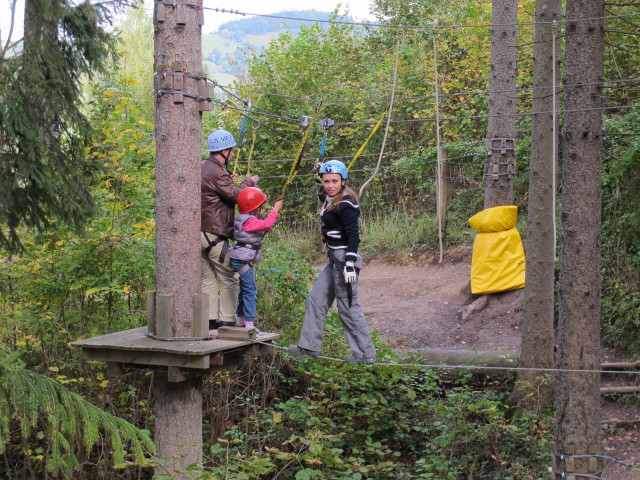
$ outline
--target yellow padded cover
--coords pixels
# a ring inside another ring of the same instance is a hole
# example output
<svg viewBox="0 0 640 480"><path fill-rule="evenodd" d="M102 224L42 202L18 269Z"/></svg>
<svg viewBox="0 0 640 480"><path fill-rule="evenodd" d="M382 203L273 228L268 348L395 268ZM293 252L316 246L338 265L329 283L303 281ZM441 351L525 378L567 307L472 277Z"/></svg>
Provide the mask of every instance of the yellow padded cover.
<svg viewBox="0 0 640 480"><path fill-rule="evenodd" d="M525 254L520 235L515 226L517 218L517 206L502 206L487 209L473 216L468 222L473 228L479 232L475 239L472 254L471 279L471 294L485 294L494 293L522 288L525 286Z"/></svg>

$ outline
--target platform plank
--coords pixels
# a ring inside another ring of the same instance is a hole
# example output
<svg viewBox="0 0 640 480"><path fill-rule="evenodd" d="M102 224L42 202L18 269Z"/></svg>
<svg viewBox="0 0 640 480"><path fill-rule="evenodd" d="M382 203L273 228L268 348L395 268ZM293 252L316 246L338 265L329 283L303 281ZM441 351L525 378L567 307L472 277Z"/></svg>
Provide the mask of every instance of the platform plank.
<svg viewBox="0 0 640 480"><path fill-rule="evenodd" d="M172 366L201 369L208 369L211 363L211 356L215 354L246 350L256 344L249 339L218 339L214 337L207 340L189 340L165 341L152 338L147 335L148 326L128 330L76 341L72 345L82 348L84 358L91 361L120 362L135 364L166 366ZM261 342L270 342L278 338L280 334L268 333L263 333L255 339Z"/></svg>

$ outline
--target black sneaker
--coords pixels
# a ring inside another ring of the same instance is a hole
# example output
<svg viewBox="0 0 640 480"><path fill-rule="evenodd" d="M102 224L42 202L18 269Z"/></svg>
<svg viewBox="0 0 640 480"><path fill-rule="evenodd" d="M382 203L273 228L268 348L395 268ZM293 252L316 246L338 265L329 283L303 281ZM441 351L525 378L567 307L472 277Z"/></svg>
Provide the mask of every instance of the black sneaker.
<svg viewBox="0 0 640 480"><path fill-rule="evenodd" d="M297 356L304 356L302 355L311 356L318 356L320 352L307 349L297 346L289 346L288 349L289 353L290 353Z"/></svg>
<svg viewBox="0 0 640 480"><path fill-rule="evenodd" d="M370 356L350 354L343 357L343 359L346 363L363 364L372 364L376 363L376 357L370 357Z"/></svg>
<svg viewBox="0 0 640 480"><path fill-rule="evenodd" d="M233 322L225 322L221 321L220 323L219 321L220 327L235 327L236 325L235 321Z"/></svg>
<svg viewBox="0 0 640 480"><path fill-rule="evenodd" d="M220 322L217 320L209 320L209 330L211 330L218 329L220 325Z"/></svg>

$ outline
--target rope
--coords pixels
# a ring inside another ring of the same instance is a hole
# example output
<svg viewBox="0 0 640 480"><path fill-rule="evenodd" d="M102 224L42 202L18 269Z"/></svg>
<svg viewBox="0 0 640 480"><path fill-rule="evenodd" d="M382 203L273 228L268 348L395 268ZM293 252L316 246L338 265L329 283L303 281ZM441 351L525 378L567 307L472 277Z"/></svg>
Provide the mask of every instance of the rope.
<svg viewBox="0 0 640 480"><path fill-rule="evenodd" d="M554 259L556 249L557 237L556 214L556 175L557 153L557 118L556 103L557 101L556 86L556 23L555 20L552 27L552 104L552 123L553 136L552 145L552 156L551 160L552 164L552 219L553 231L554 253Z"/></svg>
<svg viewBox="0 0 640 480"><path fill-rule="evenodd" d="M438 80L437 57L437 49L435 35L435 31L432 38L433 48L434 85L435 95L436 127L436 143L437 153L436 172L438 180L436 186L437 186L436 205L438 224L439 261L441 264L443 260L443 237L442 214L443 204L442 193L443 185L441 159L440 117L439 106L439 91Z"/></svg>
<svg viewBox="0 0 640 480"><path fill-rule="evenodd" d="M361 187L359 191L359 196L361 196L364 189L375 177L379 170L385 147L394 104L397 83L398 69L398 62L401 43L401 38L398 38L394 61L394 75L393 79L391 99L388 111L387 122L386 120L385 130L378 160L376 167L372 175Z"/></svg>

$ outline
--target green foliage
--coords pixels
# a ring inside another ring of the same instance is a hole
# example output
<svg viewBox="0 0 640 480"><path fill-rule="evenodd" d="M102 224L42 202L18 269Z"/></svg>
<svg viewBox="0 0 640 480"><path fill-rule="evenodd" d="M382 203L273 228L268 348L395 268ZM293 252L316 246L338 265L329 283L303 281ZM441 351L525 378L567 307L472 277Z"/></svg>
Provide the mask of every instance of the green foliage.
<svg viewBox="0 0 640 480"><path fill-rule="evenodd" d="M276 240L276 235L280 232L276 231L268 235L266 239L262 261L256 268L258 295L257 309L260 316L258 323L260 329L266 331L278 331L285 335L291 332L293 327L298 325L304 313L304 305L308 294L307 286L312 279L313 273L308 256L301 255L297 251L286 244L286 238Z"/></svg>
<svg viewBox="0 0 640 480"><path fill-rule="evenodd" d="M118 56L114 66L112 76L118 79L118 83L123 91L127 93L140 112L140 116L149 123L153 123L154 119L155 96L151 92L154 81L154 57L149 53L154 51L154 36L152 18L143 8L132 8L127 11L125 16L118 26L119 37Z"/></svg>
<svg viewBox="0 0 640 480"><path fill-rule="evenodd" d="M70 478L80 466L80 459L93 448L102 444L104 435L109 439L113 460L113 468L122 468L126 463L147 464L147 455L152 454L155 448L148 432L138 429L128 422L113 416L96 407L50 378L21 368L12 361L12 357L4 355L0 360L0 454L7 454L7 450L24 448L34 438L47 443L47 449L39 448L22 452L37 462L42 462L49 473ZM17 435L22 439L22 446L12 445L11 439Z"/></svg>
<svg viewBox="0 0 640 480"><path fill-rule="evenodd" d="M485 478L489 479L542 477L546 469L550 435L550 418L525 415L506 406L506 392L499 387L483 391L463 386L446 386L433 371L422 368L339 366L306 359L297 360L298 370L295 377L304 378L309 387L305 392L265 408L250 398L244 400L253 407L251 416L235 424L210 447L210 458L200 478L206 479L239 478L247 479L270 478L297 479L309 478L330 479L399 478Z"/></svg>
<svg viewBox="0 0 640 480"><path fill-rule="evenodd" d="M93 117L99 133L83 152L92 161L100 163L104 169L94 185L93 195L97 202L96 216L87 226L85 236L79 236L62 228L49 230L39 236L26 231L23 252L0 261L0 308L4 321L0 330L1 339L15 346L22 340L26 364L46 369L51 365L70 368L77 365L67 343L80 338L134 327L145 323L146 291L152 288L154 270L153 171L154 148L151 139L152 125L138 116L140 112L131 104L130 98L114 89L106 89L96 92Z"/></svg>
<svg viewBox="0 0 640 480"><path fill-rule="evenodd" d="M91 136L92 126L82 112L80 78L106 69L108 58L113 51L115 35L107 30L111 23L114 10L124 6L124 2L92 4L86 2L75 5L65 0L50 2L27 0L26 5L26 22L23 54L0 58L0 162L3 174L0 179L0 224L0 245L14 251L20 246L19 228L23 225L32 228L42 229L57 220L79 231L93 210L94 204L89 184L100 166L85 157L83 151Z"/></svg>
<svg viewBox="0 0 640 480"><path fill-rule="evenodd" d="M637 193L640 189L640 176L638 167L640 163L640 114L633 112L604 122L608 133L605 137L605 155L603 161L602 232L602 260L604 272L602 298L603 338L608 344L636 353L640 352L640 324L638 320L640 316L640 274L640 199Z"/></svg>

